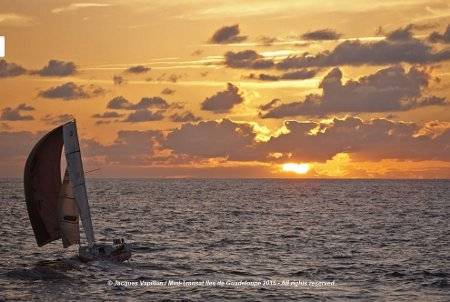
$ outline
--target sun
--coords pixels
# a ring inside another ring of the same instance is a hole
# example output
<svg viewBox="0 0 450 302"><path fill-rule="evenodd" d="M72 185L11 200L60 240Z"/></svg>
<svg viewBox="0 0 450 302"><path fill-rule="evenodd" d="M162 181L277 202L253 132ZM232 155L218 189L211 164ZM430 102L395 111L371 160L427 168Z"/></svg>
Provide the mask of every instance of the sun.
<svg viewBox="0 0 450 302"><path fill-rule="evenodd" d="M282 165L282 170L285 172L293 172L299 174L306 174L310 169L310 165L306 163L299 163L301 164L293 163L286 163Z"/></svg>

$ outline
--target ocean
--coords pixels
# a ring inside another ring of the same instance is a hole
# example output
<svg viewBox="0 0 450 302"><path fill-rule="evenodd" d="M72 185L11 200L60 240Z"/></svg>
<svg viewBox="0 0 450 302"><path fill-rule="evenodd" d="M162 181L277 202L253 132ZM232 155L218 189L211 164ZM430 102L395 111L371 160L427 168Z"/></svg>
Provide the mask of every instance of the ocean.
<svg viewBox="0 0 450 302"><path fill-rule="evenodd" d="M131 244L133 255L129 262L118 264L99 261L87 264L76 259L77 247L63 248L60 240L38 249L28 218L21 179L2 179L0 183L0 214L1 218L0 239L0 300L87 301L109 300L168 301L379 301L450 301L450 180L296 180L144 179L87 179L95 235L98 241L110 242L115 238L123 238Z"/></svg>

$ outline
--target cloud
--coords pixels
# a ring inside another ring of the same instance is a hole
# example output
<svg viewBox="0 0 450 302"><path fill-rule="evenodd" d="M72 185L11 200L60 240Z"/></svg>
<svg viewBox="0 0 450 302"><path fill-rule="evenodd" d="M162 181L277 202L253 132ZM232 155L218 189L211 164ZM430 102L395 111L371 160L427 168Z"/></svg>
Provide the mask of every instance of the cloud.
<svg viewBox="0 0 450 302"><path fill-rule="evenodd" d="M274 67L274 63L271 59L266 59L255 51L253 50L245 50L237 52L229 51L225 53L225 60L224 64L229 67L235 68L254 69L266 69Z"/></svg>
<svg viewBox="0 0 450 302"><path fill-rule="evenodd" d="M13 77L22 75L26 73L26 69L19 65L14 63L9 63L5 60L4 59L0 60L0 78L2 78Z"/></svg>
<svg viewBox="0 0 450 302"><path fill-rule="evenodd" d="M170 130L165 137L161 131L119 131L114 142L110 144L103 144L93 139L82 138L81 142L85 163L95 163L107 168L117 165L122 169L126 167L132 169L145 166L152 167L154 163L167 162L184 165L205 162L209 159L219 159L225 166L229 160L235 162L283 163L288 161L297 162L325 162L340 154L348 154L357 165L359 161L397 160L402 161L443 161L450 162L450 123L434 121L423 124L391 121L383 118L365 120L355 117L348 117L324 122L286 121L283 127L284 131L276 131L277 135L263 141L257 139L257 125L248 123L235 122L228 119L220 121L204 121L197 123L186 123L175 129ZM23 169L22 165L33 145L45 132L32 133L26 131L12 132L0 131L0 156L1 172L7 168L16 171ZM276 158L272 154L280 154Z"/></svg>
<svg viewBox="0 0 450 302"><path fill-rule="evenodd" d="M50 114L46 114L41 120L50 125L60 125L70 121L74 119L73 115L69 114L62 114L54 116Z"/></svg>
<svg viewBox="0 0 450 302"><path fill-rule="evenodd" d="M163 143L164 147L169 148L176 154L182 154L194 157L209 158L223 157L232 160L247 160L257 155L256 150L257 144L255 141L256 133L251 125L244 123L236 123L228 119L224 119L220 122L214 121L204 121L197 124L187 123L169 133L166 139Z"/></svg>
<svg viewBox="0 0 450 302"><path fill-rule="evenodd" d="M16 166L20 162L20 168L23 172L23 164L34 143L41 137L42 133L32 133L28 131L20 131L16 132L4 131L0 131L0 148L3 152L0 152L0 165L5 166L12 165ZM6 171L3 167L1 170Z"/></svg>
<svg viewBox="0 0 450 302"><path fill-rule="evenodd" d="M262 108L268 110L261 114L263 118L277 118L300 115L307 116L324 116L331 113L354 112L378 112L405 111L420 107L435 105L447 105L448 103L445 99L433 96L422 96L423 88L427 87L430 76L426 71L412 67L407 73L402 66L395 66L382 69L371 75L363 77L356 81L351 80L344 84L342 82L342 73L339 68L335 68L328 73L323 79L319 87L322 89L322 95L312 94L307 95L304 101L285 104L274 104L273 101Z"/></svg>
<svg viewBox="0 0 450 302"><path fill-rule="evenodd" d="M21 15L13 13L0 13L0 25L3 26L16 26L18 27L31 25L33 22L33 18L25 15Z"/></svg>
<svg viewBox="0 0 450 302"><path fill-rule="evenodd" d="M280 40L275 37L265 36L259 36L257 40L261 45L262 46L272 46L273 44L274 43L279 41Z"/></svg>
<svg viewBox="0 0 450 302"><path fill-rule="evenodd" d="M119 75L114 75L113 77L113 81L114 85L120 85L125 83L126 82L125 78Z"/></svg>
<svg viewBox="0 0 450 302"><path fill-rule="evenodd" d="M230 26L225 26L217 30L210 39L209 42L215 44L220 44L239 43L245 41L247 38L247 36L240 36L240 31L239 26L240 25L237 24Z"/></svg>
<svg viewBox="0 0 450 302"><path fill-rule="evenodd" d="M86 165L85 167L89 168L89 163L94 162L96 168L100 165L105 168L120 164L123 166L140 166L151 163L154 151L158 149L159 143L163 136L161 131L156 131L149 130L145 131L118 131L116 140L111 144L102 144L93 139L82 139L80 143L83 153L83 160ZM51 129L34 133L27 131L12 132L0 131L0 162L0 175L2 171L4 176L8 176L7 171L17 176L23 174L23 165L34 144Z"/></svg>
<svg viewBox="0 0 450 302"><path fill-rule="evenodd" d="M32 74L37 74L41 76L63 77L65 76L74 75L77 71L77 66L72 62L68 62L57 60L50 60L47 65L42 68L42 69L32 72Z"/></svg>
<svg viewBox="0 0 450 302"><path fill-rule="evenodd" d="M18 105L17 109L20 111L34 111L35 109L34 107L27 105L24 103L20 103L22 104Z"/></svg>
<svg viewBox="0 0 450 302"><path fill-rule="evenodd" d="M107 107L109 109L132 110L137 110L153 108L164 109L168 109L170 106L168 102L162 98L157 96L158 97L144 97L136 104L132 103L128 100L122 96L117 96L112 99L108 102Z"/></svg>
<svg viewBox="0 0 450 302"><path fill-rule="evenodd" d="M296 69L310 67L321 67L345 65L377 65L394 64L404 62L414 64L422 64L439 62L450 59L450 49L445 49L438 51L433 51L432 47L417 39L410 39L406 40L383 40L375 42L362 42L358 40L351 41L347 40L338 45L331 51L326 51L313 55L306 53L301 56L291 56L277 63L276 67L279 69Z"/></svg>
<svg viewBox="0 0 450 302"><path fill-rule="evenodd" d="M161 94L167 95L171 95L175 93L175 90L168 88L164 88L161 92Z"/></svg>
<svg viewBox="0 0 450 302"><path fill-rule="evenodd" d="M255 79L263 81L269 81L290 80L299 80L308 79L312 78L317 74L318 70L308 69L302 69L300 70L293 71L291 72L287 72L280 75L274 75L262 73L258 74L250 74L248 78L251 79Z"/></svg>
<svg viewBox="0 0 450 302"><path fill-rule="evenodd" d="M138 74L145 73L151 70L151 69L152 68L141 65L138 65L130 67L126 70L126 72L131 73Z"/></svg>
<svg viewBox="0 0 450 302"><path fill-rule="evenodd" d="M111 4L103 3L72 3L68 5L52 9L51 12L55 14L57 14L65 12L76 11L80 9L89 8L98 8L111 6Z"/></svg>
<svg viewBox="0 0 450 302"><path fill-rule="evenodd" d="M214 95L205 99L201 104L201 109L207 111L211 111L215 113L225 113L230 111L234 106L243 102L244 100L239 91L239 88L235 86L231 83L228 83L227 90L218 92Z"/></svg>
<svg viewBox="0 0 450 302"><path fill-rule="evenodd" d="M24 103L22 103L15 108L7 107L1 110L0 119L0 120L5 121L23 121L34 120L34 117L31 115L22 115L21 112L24 111L28 112L31 111L35 110L35 108Z"/></svg>
<svg viewBox="0 0 450 302"><path fill-rule="evenodd" d="M199 49L196 50L191 53L191 56L199 56L203 54L203 50Z"/></svg>
<svg viewBox="0 0 450 302"><path fill-rule="evenodd" d="M174 114L170 116L171 121L176 122L183 122L181 123L190 122L197 122L201 120L201 117L199 117L195 116L192 112L188 111L186 111L182 113L174 113Z"/></svg>
<svg viewBox="0 0 450 302"><path fill-rule="evenodd" d="M267 59L253 50L247 50L236 52L230 51L225 53L225 66L233 68L250 69L267 69L276 68L281 70L294 69L300 69L314 67L325 67L347 65L357 66L364 65L378 65L395 64L403 62L413 64L424 64L441 62L450 59L450 49L445 48L437 51L432 48L432 46L420 40L413 38L408 38L410 28L407 27L390 33L387 39L374 42L363 42L359 40L347 40L337 45L333 50L320 52L314 55L306 52L302 55L296 56L290 56L278 62L271 59Z"/></svg>
<svg viewBox="0 0 450 302"><path fill-rule="evenodd" d="M266 152L279 152L288 156L290 160L309 162L310 161L317 161L321 162L330 159L338 153L349 153L354 160L366 161L377 161L383 159L414 160L450 160L450 147L448 143L450 139L450 125L443 125L444 129L437 134L420 134L422 127L416 123L396 122L380 118L366 121L353 117L347 117L343 119L335 119L330 123L289 121L285 122L287 132L271 139L262 146Z"/></svg>
<svg viewBox="0 0 450 302"><path fill-rule="evenodd" d="M310 31L303 34L302 37L305 40L336 40L338 39L343 35L331 29L319 29L321 30Z"/></svg>
<svg viewBox="0 0 450 302"><path fill-rule="evenodd" d="M391 32L386 35L386 39L392 41L403 41L412 40L413 38L413 34L412 30L413 28L413 24L410 24L402 28L397 29Z"/></svg>
<svg viewBox="0 0 450 302"><path fill-rule="evenodd" d="M164 118L163 113L161 110L153 112L146 109L139 109L129 114L123 121L124 122L137 123L141 122L158 121L162 120Z"/></svg>
<svg viewBox="0 0 450 302"><path fill-rule="evenodd" d="M101 119L104 119L119 118L124 116L124 114L120 114L116 112L112 111L107 111L101 114L97 114L99 113L92 115L93 118Z"/></svg>
<svg viewBox="0 0 450 302"><path fill-rule="evenodd" d="M92 85L92 84L87 86L81 85L79 86L73 82L67 82L67 83L57 86L49 88L45 90L39 92L38 96L45 98L53 99L57 98L67 100L71 100L92 98L103 94L105 91L104 89L98 86Z"/></svg>
<svg viewBox="0 0 450 302"><path fill-rule="evenodd" d="M88 157L102 157L108 163L113 164L136 165L148 164L151 162L151 158L163 137L162 132L153 130L139 131L122 130L118 132L116 140L112 144L104 145L92 139L82 140L83 153Z"/></svg>
<svg viewBox="0 0 450 302"><path fill-rule="evenodd" d="M263 105L259 106L259 109L263 111L267 111L272 110L272 109L277 107L281 102L281 100L277 98L275 99L274 99L268 103Z"/></svg>
<svg viewBox="0 0 450 302"><path fill-rule="evenodd" d="M438 32L433 32L429 35L428 40L433 43L442 43L446 44L450 43L450 25L448 25L446 29L446 31L441 34Z"/></svg>
<svg viewBox="0 0 450 302"><path fill-rule="evenodd" d="M179 74L173 73L169 74L163 73L163 74L159 76L156 80L159 81L166 81L170 82L175 83L184 76L187 74ZM150 79L146 79L150 81L151 81L151 77Z"/></svg>
<svg viewBox="0 0 450 302"><path fill-rule="evenodd" d="M175 83L184 76L176 74L170 74L167 79L169 81L173 83Z"/></svg>

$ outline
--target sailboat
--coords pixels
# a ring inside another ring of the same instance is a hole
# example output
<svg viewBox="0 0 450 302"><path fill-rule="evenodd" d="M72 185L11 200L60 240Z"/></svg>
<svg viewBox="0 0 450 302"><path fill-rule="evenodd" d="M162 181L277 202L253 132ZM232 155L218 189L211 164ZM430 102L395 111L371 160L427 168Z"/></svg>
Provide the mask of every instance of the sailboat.
<svg viewBox="0 0 450 302"><path fill-rule="evenodd" d="M78 257L85 262L96 260L108 260L116 262L122 262L128 260L131 256L131 248L121 239L115 239L112 245L95 242L94 232L88 198L77 130L76 121L72 120L54 129L45 135L39 140L30 153L25 165L24 176L24 186L27 208L30 220L37 244L40 247L61 238L64 249L75 244L79 245ZM87 244L83 246L80 242L79 218L81 218L82 225L86 236ZM61 181L61 159L63 147L67 165L65 171L63 181Z"/></svg>

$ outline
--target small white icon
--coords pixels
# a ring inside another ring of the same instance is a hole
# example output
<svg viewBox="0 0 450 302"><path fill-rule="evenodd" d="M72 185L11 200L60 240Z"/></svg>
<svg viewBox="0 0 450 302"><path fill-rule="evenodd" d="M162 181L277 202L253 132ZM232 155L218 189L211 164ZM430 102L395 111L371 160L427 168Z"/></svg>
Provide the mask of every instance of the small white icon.
<svg viewBox="0 0 450 302"><path fill-rule="evenodd" d="M0 57L4 57L5 55L5 38L4 36L0 36Z"/></svg>

